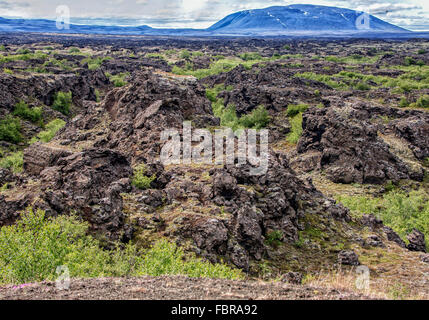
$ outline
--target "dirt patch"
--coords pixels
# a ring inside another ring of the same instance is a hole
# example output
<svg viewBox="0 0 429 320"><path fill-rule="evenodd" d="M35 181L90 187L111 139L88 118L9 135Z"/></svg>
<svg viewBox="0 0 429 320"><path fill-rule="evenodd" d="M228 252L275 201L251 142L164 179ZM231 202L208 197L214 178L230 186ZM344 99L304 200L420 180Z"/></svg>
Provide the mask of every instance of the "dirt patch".
<svg viewBox="0 0 429 320"><path fill-rule="evenodd" d="M335 289L329 289L295 285L279 282L234 281L224 280L200 279L181 277L165 277L117 278L85 279L87 280L75 279L71 281L70 290L57 290L55 282L46 282L17 286L11 286L0 288L0 299L5 300L136 300L175 300L179 298L185 300L356 300L371 299L371 297L347 291L341 292Z"/></svg>

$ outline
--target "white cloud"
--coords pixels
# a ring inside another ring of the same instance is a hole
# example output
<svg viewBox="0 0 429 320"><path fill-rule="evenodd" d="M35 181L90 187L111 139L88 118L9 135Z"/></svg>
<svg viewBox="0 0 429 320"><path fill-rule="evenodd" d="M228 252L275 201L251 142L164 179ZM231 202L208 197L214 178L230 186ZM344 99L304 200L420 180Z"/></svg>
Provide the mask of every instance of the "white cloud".
<svg viewBox="0 0 429 320"><path fill-rule="evenodd" d="M134 24L147 24L156 27L207 27L227 15L240 10L262 8L274 5L286 5L296 3L319 4L343 7L358 10L367 11L389 22L404 26L421 25L427 24L429 29L429 21L427 17L429 13L429 0L368 0L266 0L250 0L246 1L236 0L98 0L0 0L0 16L9 17L55 18L55 8L59 5L69 5L72 17L81 18L96 18L100 19L115 18L125 20L130 24L133 18ZM394 14L401 13L401 18Z"/></svg>

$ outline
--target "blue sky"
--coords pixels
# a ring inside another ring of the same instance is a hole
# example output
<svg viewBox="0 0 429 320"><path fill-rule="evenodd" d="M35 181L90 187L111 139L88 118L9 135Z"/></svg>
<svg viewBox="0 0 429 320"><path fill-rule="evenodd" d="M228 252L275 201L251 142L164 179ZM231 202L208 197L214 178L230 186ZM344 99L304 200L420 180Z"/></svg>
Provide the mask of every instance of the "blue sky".
<svg viewBox="0 0 429 320"><path fill-rule="evenodd" d="M271 0L267 1L255 0L245 1L239 0L97 0L0 0L0 17L46 18L55 18L56 7L60 5L69 5L73 22L102 24L111 23L125 25L147 24L153 27L189 27L202 28L207 27L229 14L240 10L262 8L274 5L303 4L315 4L336 6L368 12L388 22L413 30L429 30L429 0L382 0L378 1L372 0L300 0L296 1L280 0Z"/></svg>

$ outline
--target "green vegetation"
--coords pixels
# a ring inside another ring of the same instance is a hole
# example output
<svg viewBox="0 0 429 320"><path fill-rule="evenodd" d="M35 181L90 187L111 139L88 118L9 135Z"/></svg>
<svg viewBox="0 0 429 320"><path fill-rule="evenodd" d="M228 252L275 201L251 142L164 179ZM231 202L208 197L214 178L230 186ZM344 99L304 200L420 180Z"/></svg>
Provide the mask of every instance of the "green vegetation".
<svg viewBox="0 0 429 320"><path fill-rule="evenodd" d="M243 278L241 271L229 267L223 264L212 264L197 258L192 254L187 256L182 249L166 241L159 241L151 248L141 253L133 244L128 244L124 249L120 249L118 244L117 249L109 251L101 249L99 241L88 235L88 224L75 216L61 216L53 218L47 218L42 210L27 209L16 224L11 226L5 226L0 229L0 284L19 284L47 280L55 280L57 276L56 271L59 266L67 266L71 277L89 278L93 277L134 276L148 275L152 276L169 275L186 275L192 277L200 277L238 279Z"/></svg>
<svg viewBox="0 0 429 320"><path fill-rule="evenodd" d="M69 115L70 113L70 109L72 105L72 92L58 92L55 97L52 107L52 109L53 109L60 112L65 115Z"/></svg>
<svg viewBox="0 0 429 320"><path fill-rule="evenodd" d="M2 52L6 51L6 47L4 45L0 45L0 51Z"/></svg>
<svg viewBox="0 0 429 320"><path fill-rule="evenodd" d="M42 109L41 107L29 108L27 104L23 101L20 101L20 102L16 104L13 113L13 115L17 116L35 123L36 122L41 122L42 118Z"/></svg>
<svg viewBox="0 0 429 320"><path fill-rule="evenodd" d="M203 69L194 70L193 65L190 61L182 68L174 65L172 72L179 75L190 75L200 79L210 76L228 72L240 65L243 65L246 69L250 70L254 64L266 61L272 60L275 58L261 58L260 55L258 59L255 54L249 53L241 55L241 56L248 60L246 60L237 57L233 58L226 58L222 56L218 56L216 61L211 64L209 68Z"/></svg>
<svg viewBox="0 0 429 320"><path fill-rule="evenodd" d="M399 107L401 108L405 108L409 106L410 104L407 98L406 97L402 97L399 103Z"/></svg>
<svg viewBox="0 0 429 320"><path fill-rule="evenodd" d="M429 95L425 95L421 97L416 101L416 106L420 108L429 108Z"/></svg>
<svg viewBox="0 0 429 320"><path fill-rule="evenodd" d="M18 173L22 171L23 167L23 153L20 151L13 153L8 156L5 157L0 159L0 167L3 168L7 169L13 172L14 173Z"/></svg>
<svg viewBox="0 0 429 320"><path fill-rule="evenodd" d="M180 58L183 59L190 59L191 55L191 53L187 50L182 50L179 55Z"/></svg>
<svg viewBox="0 0 429 320"><path fill-rule="evenodd" d="M94 57L96 58L89 57L81 61L82 65L86 63L88 64L88 69L91 70L95 70L101 67L102 63L105 61L111 60L113 58L112 57L105 57Z"/></svg>
<svg viewBox="0 0 429 320"><path fill-rule="evenodd" d="M294 116L295 117L291 117L290 116L289 121L291 125L291 131L287 136L286 140L290 143L292 144L296 144L300 138L303 132L302 123L303 122L302 113L299 113Z"/></svg>
<svg viewBox="0 0 429 320"><path fill-rule="evenodd" d="M401 237L405 239L406 234L416 228L425 234L427 245L429 247L429 194L425 190L412 191L408 193L398 190L392 190L382 197L376 198L361 196L340 196L336 199L342 203L352 211L355 215L368 214L373 213L381 219L387 225L397 232Z"/></svg>
<svg viewBox="0 0 429 320"><path fill-rule="evenodd" d="M249 128L259 130L264 128L269 124L271 117L270 117L268 112L264 106L260 105L249 114L245 115L242 116L239 120L239 124L245 128Z"/></svg>
<svg viewBox="0 0 429 320"><path fill-rule="evenodd" d="M59 130L65 126L66 122L61 119L55 119L50 122L45 126L45 130L44 130L37 134L37 136L32 138L31 142L29 143L34 143L38 141L40 141L46 143L51 141Z"/></svg>
<svg viewBox="0 0 429 320"><path fill-rule="evenodd" d="M145 56L147 58L151 58L165 60L165 58L163 54L159 53L146 53Z"/></svg>
<svg viewBox="0 0 429 320"><path fill-rule="evenodd" d="M0 120L0 142L1 140L14 143L18 143L22 141L21 128L20 120L10 115L7 115L4 119Z"/></svg>
<svg viewBox="0 0 429 320"><path fill-rule="evenodd" d="M301 113L305 112L308 108L309 106L306 104L301 104L295 105L289 104L286 113L288 117L293 117L300 113Z"/></svg>
<svg viewBox="0 0 429 320"><path fill-rule="evenodd" d="M377 62L383 54L381 53L374 56L361 56L363 55L354 54L350 56L345 57L333 56L328 56L324 58L327 61L338 63L347 64L372 64Z"/></svg>
<svg viewBox="0 0 429 320"><path fill-rule="evenodd" d="M127 81L125 81L125 77L129 76L129 73L120 73L116 75L109 75L109 76L110 81L114 84L115 87L122 87L126 85L127 83Z"/></svg>
<svg viewBox="0 0 429 320"><path fill-rule="evenodd" d="M280 230L275 230L267 233L265 242L270 246L275 247L279 246L282 242L281 241L283 237L283 232Z"/></svg>
<svg viewBox="0 0 429 320"><path fill-rule="evenodd" d="M77 54L81 53L80 49L76 47L73 47L69 49L69 53L73 54Z"/></svg>
<svg viewBox="0 0 429 320"><path fill-rule="evenodd" d="M234 130L248 128L259 130L266 127L269 123L271 119L268 112L265 107L261 105L256 108L249 114L238 117L237 115L235 106L231 104L225 107L223 98L218 98L219 93L222 91L229 91L234 90L232 86L225 87L225 84L219 84L212 88L206 88L206 97L212 102L212 106L213 112L216 117L220 118L222 126L230 128Z"/></svg>
<svg viewBox="0 0 429 320"><path fill-rule="evenodd" d="M29 53L20 53L13 55L1 56L0 54L0 64L9 62L14 61L21 61L19 60L25 61L33 59L45 60L48 56L45 53L41 52L32 53L28 52Z"/></svg>
<svg viewBox="0 0 429 320"><path fill-rule="evenodd" d="M3 70L4 73L12 75L13 73L13 71L9 69L5 68Z"/></svg>
<svg viewBox="0 0 429 320"><path fill-rule="evenodd" d="M247 53L240 54L240 58L245 61L248 61L261 60L262 58L260 54L256 52L245 52Z"/></svg>
<svg viewBox="0 0 429 320"><path fill-rule="evenodd" d="M153 176L149 177L146 175L147 171L147 166L143 163L141 163L134 168L134 173L132 181L132 184L137 188L141 190L149 189L151 185L152 182L156 179L156 175L151 175Z"/></svg>

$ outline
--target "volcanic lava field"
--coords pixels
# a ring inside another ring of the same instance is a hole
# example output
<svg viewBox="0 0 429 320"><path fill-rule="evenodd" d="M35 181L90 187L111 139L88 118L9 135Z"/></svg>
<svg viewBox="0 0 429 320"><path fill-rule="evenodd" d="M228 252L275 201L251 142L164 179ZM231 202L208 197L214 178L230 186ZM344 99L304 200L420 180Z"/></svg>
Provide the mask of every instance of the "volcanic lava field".
<svg viewBox="0 0 429 320"><path fill-rule="evenodd" d="M72 289L81 290L86 298L113 297L119 291L122 298L178 298L178 283L188 288L184 298L210 298L231 287L233 298L322 298L337 299L348 298L429 299L429 207L428 203L429 131L429 40L331 40L153 38L145 37L0 34L0 227L0 298L80 298ZM269 166L265 175L249 175L249 165L161 164L161 131L171 128L182 130L183 121L191 121L193 129L269 129ZM71 292L59 295L54 286L57 265L68 265L72 279ZM368 267L370 288L355 288L356 268ZM155 267L154 261L168 253L167 266ZM41 240L27 253L28 238ZM274 284L265 291L268 281ZM53 238L63 241L54 245Z"/></svg>

